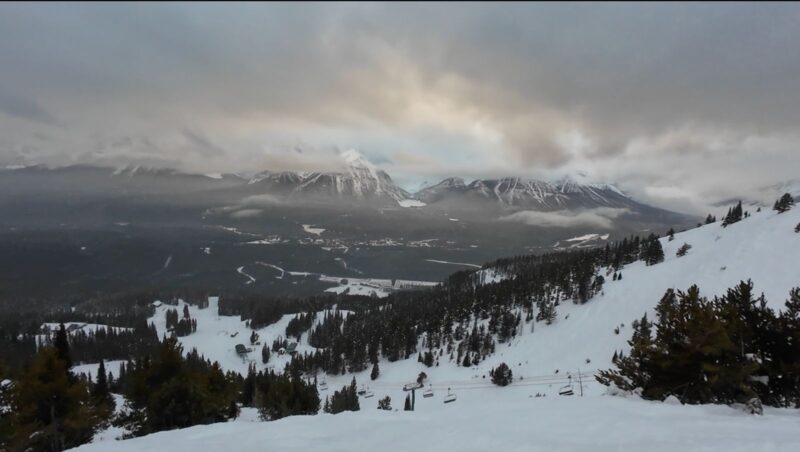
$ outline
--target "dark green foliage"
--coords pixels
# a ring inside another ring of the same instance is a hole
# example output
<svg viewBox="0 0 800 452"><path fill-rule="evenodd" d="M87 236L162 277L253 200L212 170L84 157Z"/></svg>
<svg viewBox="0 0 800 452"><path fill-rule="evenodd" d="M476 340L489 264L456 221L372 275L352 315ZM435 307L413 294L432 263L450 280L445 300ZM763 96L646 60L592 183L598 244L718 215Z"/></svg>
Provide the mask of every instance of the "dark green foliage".
<svg viewBox="0 0 800 452"><path fill-rule="evenodd" d="M647 265L654 265L664 261L664 254L662 246L657 236L652 234L642 241L640 257Z"/></svg>
<svg viewBox="0 0 800 452"><path fill-rule="evenodd" d="M325 411L329 413L336 414L345 411L359 411L360 408L355 378L354 378L349 386L345 386L339 391L334 392L330 399L326 399Z"/></svg>
<svg viewBox="0 0 800 452"><path fill-rule="evenodd" d="M676 252L676 257L681 257L687 254L688 252L692 247L689 243L684 243Z"/></svg>
<svg viewBox="0 0 800 452"><path fill-rule="evenodd" d="M127 371L127 376L124 385L124 394L132 410L132 415L119 421L137 436L163 430L188 427L192 425L223 421L229 418L231 403L236 401L239 394L238 381L231 375L225 375L217 363L210 363L193 350L183 358L182 348L174 338L165 338L155 355L137 360Z"/></svg>
<svg viewBox="0 0 800 452"><path fill-rule="evenodd" d="M709 224L713 223L717 221L716 217L715 217L710 214L706 217L705 224Z"/></svg>
<svg viewBox="0 0 800 452"><path fill-rule="evenodd" d="M741 201L739 201L736 206L729 209L728 212L723 220L722 225L724 227L735 223L739 221L743 218L743 211Z"/></svg>
<svg viewBox="0 0 800 452"><path fill-rule="evenodd" d="M412 411L411 395L407 395L405 399L404 406L404 411Z"/></svg>
<svg viewBox="0 0 800 452"><path fill-rule="evenodd" d="M69 370L72 366L72 359L71 359L69 343L65 327L63 323L61 323L57 332L56 337L54 343L55 348L59 359L63 361L67 370Z"/></svg>
<svg viewBox="0 0 800 452"><path fill-rule="evenodd" d="M752 291L752 283L748 281L729 289L724 296L710 300L700 297L698 288L694 285L685 292L668 290L657 306L657 321L653 326L645 318L633 324L633 335L630 341L631 351L629 356L619 355L613 358L616 369L600 372L597 380L606 385L613 384L624 390L641 389L643 398L661 400L672 394L685 403L745 403L756 397L765 404L775 406L791 406L800 403L800 313L800 289L792 290L785 312L777 314L767 307L763 295L757 298Z"/></svg>
<svg viewBox="0 0 800 452"><path fill-rule="evenodd" d="M392 410L391 403L391 398L388 396L385 397L379 400L378 405L378 409L383 410L391 411Z"/></svg>
<svg viewBox="0 0 800 452"><path fill-rule="evenodd" d="M12 398L12 416L9 442L12 450L48 450L57 451L77 446L91 440L94 433L111 412L106 409L100 409L92 403L88 385L70 373L60 351L50 347L45 347L39 351L30 367L26 369L15 383Z"/></svg>
<svg viewBox="0 0 800 452"><path fill-rule="evenodd" d="M264 344L263 344L261 353L262 355L262 364L266 364L269 362L270 356L270 349L268 348L266 343Z"/></svg>
<svg viewBox="0 0 800 452"><path fill-rule="evenodd" d="M793 198L789 193L785 193L774 203L773 209L779 213L783 213L789 210L794 206L795 202Z"/></svg>
<svg viewBox="0 0 800 452"><path fill-rule="evenodd" d="M490 372L491 379L493 383L499 386L507 386L513 382L513 374L511 369L504 363L500 363L497 367L492 369Z"/></svg>
<svg viewBox="0 0 800 452"><path fill-rule="evenodd" d="M316 318L316 312L310 312L308 313L303 313L297 314L294 318L290 320L286 328L286 337L295 337L297 341L300 341L303 333L310 329Z"/></svg>
<svg viewBox="0 0 800 452"><path fill-rule="evenodd" d="M795 228L795 233L800 233L800 223L798 223Z"/></svg>
<svg viewBox="0 0 800 452"><path fill-rule="evenodd" d="M376 362L373 366L370 376L371 380L375 380L379 377L380 373L379 364Z"/></svg>
<svg viewBox="0 0 800 452"><path fill-rule="evenodd" d="M320 400L315 384L303 380L297 377L293 377L288 374L279 375L271 371L258 373L255 378L256 405L263 420L274 420L293 415L305 415L316 414L320 407Z"/></svg>

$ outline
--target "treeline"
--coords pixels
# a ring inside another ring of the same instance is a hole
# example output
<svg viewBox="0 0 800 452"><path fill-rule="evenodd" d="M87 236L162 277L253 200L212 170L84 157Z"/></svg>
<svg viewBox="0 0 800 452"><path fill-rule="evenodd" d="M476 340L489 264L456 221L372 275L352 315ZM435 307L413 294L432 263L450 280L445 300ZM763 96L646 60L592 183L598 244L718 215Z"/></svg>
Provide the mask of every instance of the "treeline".
<svg viewBox="0 0 800 452"><path fill-rule="evenodd" d="M645 316L634 323L630 354L614 353L613 362L616 368L601 372L597 378L603 385L613 385L622 390L640 392L645 399L662 400L672 395L684 403L746 403L756 412L761 404L785 407L792 406L800 408L800 287L791 291L783 309L777 313L768 307L763 295L754 295L752 282L748 281L729 289L725 295L711 299L701 297L697 285L684 292L668 290L656 306L656 318L653 323Z"/></svg>
<svg viewBox="0 0 800 452"><path fill-rule="evenodd" d="M126 429L132 437L161 431L227 420L238 416L240 405L257 407L263 419L270 420L297 414L317 414L321 405L315 383L287 374L277 374L271 371L255 373L253 366L245 378L237 373L223 371L218 363L207 360L194 349L185 354L174 336L166 338L154 348L122 364L116 377L105 369L102 360L95 378L74 374L70 369L74 361L72 341L62 324L51 343L40 348L28 366L15 374L0 365L0 450L60 451L89 442L96 432L112 424ZM114 401L111 391L125 396L126 406L114 417Z"/></svg>
<svg viewBox="0 0 800 452"><path fill-rule="evenodd" d="M318 349L314 353L296 354L286 369L290 372L312 374L319 372L339 374L364 370L382 357L392 361L414 357L429 366L437 366L443 359L465 366L477 365L495 350L497 344L507 342L520 333L523 324L550 323L556 319L558 304L570 300L576 303L584 303L603 290L606 276L619 279L623 266L641 259L650 266L664 260L664 253L657 236L651 235L645 238L631 237L601 248L550 253L537 256L520 256L500 260L491 266L492 271L504 276L499 282L485 285L483 272L460 272L453 275L441 285L426 291L401 292L390 295L385 302L358 305L346 317L342 311L327 311L321 321L309 331L309 343Z"/></svg>

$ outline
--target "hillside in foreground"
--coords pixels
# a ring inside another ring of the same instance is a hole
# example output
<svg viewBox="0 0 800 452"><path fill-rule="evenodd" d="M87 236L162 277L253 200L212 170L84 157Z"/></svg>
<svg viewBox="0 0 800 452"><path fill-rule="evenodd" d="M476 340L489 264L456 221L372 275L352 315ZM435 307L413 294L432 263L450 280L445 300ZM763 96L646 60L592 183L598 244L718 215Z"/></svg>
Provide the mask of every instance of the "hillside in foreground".
<svg viewBox="0 0 800 452"><path fill-rule="evenodd" d="M800 418L798 411L768 408L761 418L727 406L685 406L605 396L605 388L594 380L593 373L610 367L613 352L629 350L630 322L646 312L653 318L653 308L668 287L683 290L696 283L704 296L714 297L743 280L752 279L757 292L763 291L772 309L781 309L790 289L800 284L797 262L800 251L800 235L793 231L800 219L800 208L781 214L764 210L726 228L715 223L661 239L666 261L650 267L640 261L624 266L622 280L610 281L586 304L561 303L552 325L526 321L518 335L476 366L462 367L447 360L430 369L413 358L394 362L380 360L381 376L370 382L369 370L354 374L359 385L366 385L376 397L360 399L361 411L336 415L296 416L272 422L257 422L253 409L245 409L241 418L231 422L158 433L132 440L113 442L111 433L78 450L195 450L200 447L233 447L237 450L310 450L322 447L326 450L483 450L498 447L510 450L677 450L795 450L799 443L793 433ZM218 316L214 306L204 309L188 308L198 323L197 333L180 339L186 349L195 348L228 369L244 373L251 361L261 368L282 369L289 357L277 355L267 364L237 357L232 347L251 331L236 317ZM417 394L415 412L391 412L376 410L377 400L389 395L396 411L407 394L401 388L423 370L435 395L426 399ZM502 362L509 363L514 373L514 383L503 389L489 382L488 371ZM256 331L266 344L283 334L291 316L285 316L281 321ZM324 377L331 390L319 392L322 398L351 381L352 374ZM162 306L153 319L161 335L164 331ZM693 246L686 256L676 257L676 250L686 242ZM571 386L577 395L571 397L557 395L564 386ZM456 403L441 403L448 390L457 394ZM306 333L297 347L302 352L311 350Z"/></svg>

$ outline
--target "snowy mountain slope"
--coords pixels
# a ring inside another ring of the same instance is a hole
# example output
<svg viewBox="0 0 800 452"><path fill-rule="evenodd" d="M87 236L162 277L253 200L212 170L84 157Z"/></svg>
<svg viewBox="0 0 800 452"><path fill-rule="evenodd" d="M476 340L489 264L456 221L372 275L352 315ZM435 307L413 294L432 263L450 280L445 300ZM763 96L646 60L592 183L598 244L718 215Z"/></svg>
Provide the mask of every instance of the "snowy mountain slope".
<svg viewBox="0 0 800 452"><path fill-rule="evenodd" d="M362 400L362 410L335 415L297 416L266 423L243 419L230 422L157 433L140 438L117 442L101 441L74 449L81 452L100 451L132 452L137 451L191 452L199 450L271 451L388 452L427 451L456 452L515 451L654 451L703 451L724 450L729 452L788 451L797 450L796 426L800 416L794 411L769 409L762 417L755 417L720 406L675 406L652 402L611 398L528 398L532 391L510 387L490 389L476 397L460 399L454 404L443 405L440 401L418 398L416 412L388 412L375 409L375 399ZM393 399L393 406L402 408L402 399Z"/></svg>
<svg viewBox="0 0 800 452"><path fill-rule="evenodd" d="M510 208L521 208L544 211L583 208L610 207L639 209L642 205L634 201L613 185L604 183L593 183L572 178L565 178L555 182L513 177L496 179L477 179L466 185L461 178L448 178L437 184L424 188L416 193L414 197L429 204L440 202L478 203L482 201Z"/></svg>
<svg viewBox="0 0 800 452"><path fill-rule="evenodd" d="M435 381L462 384L481 379L500 362L512 364L516 375L533 377L558 376L557 372L592 371L609 367L614 350L628 350L627 340L630 336L630 322L646 313L654 319L653 309L667 288L683 290L696 283L704 296L719 295L742 280L752 279L757 292L763 291L773 309L781 309L791 287L800 286L800 235L793 231L800 218L800 207L783 214L764 210L724 229L718 222L676 234L674 240L661 239L666 258L664 262L648 267L641 261L625 266L621 271L623 279L614 282L607 276L603 291L582 306L562 301L554 324L528 323L521 326L521 333L508 344L499 344L497 352L476 366L465 368L443 360L439 367L427 368L413 359L381 363L382 375L379 384L399 386L423 370ZM190 315L198 321L197 333L179 339L187 350L195 347L208 358L219 361L224 368L245 373L248 364L232 352L236 343L246 343L250 331L238 317L218 316L213 299L210 307L202 310L190 305ZM288 314L281 321L257 331L269 345L276 337L285 335L285 327L293 316ZM165 328L164 311L170 307L161 306L152 319L161 335ZM504 275L488 267L479 271L485 274L484 283L499 281ZM693 246L686 256L678 258L675 253L684 242ZM299 345L299 351L312 351L305 334ZM357 375L358 381L369 381L368 370ZM288 359L279 359L273 365L283 366ZM341 383L349 381L350 376L341 377ZM613 330L622 324L619 335Z"/></svg>
<svg viewBox="0 0 800 452"><path fill-rule="evenodd" d="M353 198L359 200L392 200L396 203L410 198L409 194L394 184L390 176L385 172L378 169L359 152L353 149L343 152L340 156L345 164L344 172L322 173L312 173L305 177L295 190L294 194L308 194L320 196L328 196L336 198Z"/></svg>
<svg viewBox="0 0 800 452"><path fill-rule="evenodd" d="M654 319L653 309L667 288L683 290L696 283L704 296L718 295L741 280L752 278L757 291L763 291L772 307L780 310L790 288L800 285L800 236L793 229L800 220L800 207L783 214L765 210L723 229L718 222L675 235L675 240L661 239L666 261L649 267L639 261L622 268L623 280L607 281L602 292L583 305L561 302L554 324L524 322L518 335L476 366L465 368L443 358L438 366L428 368L413 358L391 363L382 358L380 378L371 382L368 369L355 375L317 376L328 383L329 392L321 392L322 399L354 378L376 393L374 398L361 398L362 412L290 418L266 424L254 424L245 420L159 433L135 440L84 446L81 450L187 450L194 445L236 445L237 450L255 450L267 443L279 450L308 450L322 447L326 450L484 450L501 446L509 450L677 450L796 450L800 442L794 433L800 414L793 410L768 409L763 417L755 418L725 406L692 407L601 396L606 390L591 377L598 370L610 367L613 351L629 349L630 323L646 312ZM188 308L199 325L196 333L179 339L187 351L193 347L225 368L244 373L251 361L259 368L282 369L290 358L273 354L268 365L261 364L258 345L246 360L234 354L236 343L248 345L250 331L238 317L218 316L214 299L208 309ZM386 413L375 409L378 398L389 395L395 408L402 406L404 384L413 380L424 370L435 396L428 399L417 394L416 413ZM515 380L508 388L498 388L489 381L488 371L503 361L511 367ZM262 344L284 335L291 314L258 332ZM490 268L480 270L485 285L507 277ZM164 334L164 305L152 318L160 334ZM569 384L584 398L558 396L559 389ZM455 404L441 403L449 388L459 396ZM693 246L686 256L678 258L674 252L685 242ZM305 333L297 348L301 353L312 350ZM520 419L525 420L525 428L519 429Z"/></svg>

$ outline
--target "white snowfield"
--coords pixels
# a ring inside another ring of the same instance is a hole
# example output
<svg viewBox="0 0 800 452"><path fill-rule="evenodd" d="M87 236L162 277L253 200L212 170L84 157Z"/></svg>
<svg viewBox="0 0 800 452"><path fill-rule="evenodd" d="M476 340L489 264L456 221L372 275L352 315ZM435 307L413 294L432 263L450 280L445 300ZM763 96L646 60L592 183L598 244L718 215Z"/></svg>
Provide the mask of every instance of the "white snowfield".
<svg viewBox="0 0 800 452"><path fill-rule="evenodd" d="M239 451L409 451L556 451L791 451L800 450L800 410L767 409L764 416L753 416L727 406L684 406L602 395L606 390L591 377L597 370L609 368L614 350L629 350L630 324L645 313L655 320L653 309L667 288L683 290L696 283L704 296L719 295L742 280L753 279L757 293L763 291L773 309L782 309L790 289L800 285L800 234L793 232L800 219L800 206L782 215L766 209L724 229L718 222L675 235L674 240L662 239L666 261L647 268L641 261L622 268L623 280L613 281L608 275L603 291L584 305L561 302L554 324L522 323L519 334L508 343L497 344L496 352L477 365L465 369L442 356L438 366L427 368L414 357L396 362L380 361L380 378L371 382L368 368L354 377L375 392L375 398L361 399L362 412L298 417L266 423L255 423L243 420L160 433L129 441L96 443L79 449L89 451L176 451L233 449ZM238 357L233 350L236 343L248 344L249 331L238 317L218 317L215 299L208 309L189 308L198 325L197 333L180 339L186 348L197 347L207 358L219 361L224 368L246 373L249 360ZM404 399L403 384L413 381L421 370L427 373L435 395L425 399L417 392L415 413L377 411L377 400L389 394L393 407L402 409ZM490 384L488 372L503 361L513 370L514 382L504 389ZM259 331L262 343L283 335L291 315ZM289 357L273 354L268 366L261 365L257 347L251 355L259 368L272 367L282 369ZM348 383L354 375L323 377L330 388L321 398ZM160 335L164 333L164 306L158 308L154 320ZM483 269L484 284L499 281L504 275ZM559 389L570 384L569 373L576 396L558 396ZM693 246L686 256L678 258L674 253L684 242ZM448 387L458 395L456 403L442 403ZM312 351L305 334L297 347L300 352Z"/></svg>
<svg viewBox="0 0 800 452"><path fill-rule="evenodd" d="M391 452L425 451L462 452L584 451L589 452L622 451L672 452L709 451L742 452L771 451L796 451L800 446L797 429L800 416L796 410L767 410L764 416L753 416L722 406L683 406L611 397L578 398L556 397L530 398L528 392L509 387L489 389L446 405L437 400L417 398L416 412L389 412L376 410L377 398L361 399L361 411L335 415L295 416L272 422L256 422L242 420L158 433L131 440L83 445L78 451L167 452L223 451L250 452L260 451ZM402 408L403 399L392 399L393 406Z"/></svg>

